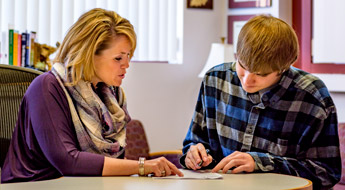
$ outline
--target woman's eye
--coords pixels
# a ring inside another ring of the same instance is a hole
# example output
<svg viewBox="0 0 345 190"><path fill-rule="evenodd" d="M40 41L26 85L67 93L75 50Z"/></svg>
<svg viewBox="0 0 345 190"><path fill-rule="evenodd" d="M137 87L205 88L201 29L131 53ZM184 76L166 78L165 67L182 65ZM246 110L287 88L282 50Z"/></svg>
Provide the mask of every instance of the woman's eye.
<svg viewBox="0 0 345 190"><path fill-rule="evenodd" d="M119 61L123 58L119 57L121 58L115 58L115 60Z"/></svg>

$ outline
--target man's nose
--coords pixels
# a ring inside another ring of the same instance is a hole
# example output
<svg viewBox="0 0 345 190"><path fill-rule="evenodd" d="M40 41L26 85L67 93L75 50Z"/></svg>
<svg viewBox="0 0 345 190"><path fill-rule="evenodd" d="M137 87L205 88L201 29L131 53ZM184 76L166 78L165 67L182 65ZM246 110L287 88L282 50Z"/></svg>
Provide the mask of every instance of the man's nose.
<svg viewBox="0 0 345 190"><path fill-rule="evenodd" d="M251 85L251 84L255 83L255 76L256 78L255 74L251 73L247 71L246 70L243 78L243 83L247 85Z"/></svg>

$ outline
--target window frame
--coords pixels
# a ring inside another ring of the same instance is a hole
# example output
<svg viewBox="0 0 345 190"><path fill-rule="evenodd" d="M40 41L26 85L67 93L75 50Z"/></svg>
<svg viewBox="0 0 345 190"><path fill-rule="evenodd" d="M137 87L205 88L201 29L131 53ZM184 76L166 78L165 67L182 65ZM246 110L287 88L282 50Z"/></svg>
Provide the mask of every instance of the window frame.
<svg viewBox="0 0 345 190"><path fill-rule="evenodd" d="M341 74L345 74L345 64L325 63L318 63L316 64L312 62L311 41L312 43L312 0L293 0L293 16L292 14L293 27L295 30L299 39L300 50L300 54L294 66L311 73L322 73Z"/></svg>

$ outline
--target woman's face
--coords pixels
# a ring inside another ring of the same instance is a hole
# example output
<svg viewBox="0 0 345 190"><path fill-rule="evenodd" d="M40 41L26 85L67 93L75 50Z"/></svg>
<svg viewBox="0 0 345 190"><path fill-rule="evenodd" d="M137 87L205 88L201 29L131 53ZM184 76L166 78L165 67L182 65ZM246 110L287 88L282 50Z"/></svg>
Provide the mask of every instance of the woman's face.
<svg viewBox="0 0 345 190"><path fill-rule="evenodd" d="M94 86L99 82L103 82L108 85L115 86L120 86L124 77L125 79L126 70L129 66L130 58L131 43L127 37L123 35L119 35L111 41L109 48L101 51L99 55L95 55L94 59L95 75L91 81Z"/></svg>

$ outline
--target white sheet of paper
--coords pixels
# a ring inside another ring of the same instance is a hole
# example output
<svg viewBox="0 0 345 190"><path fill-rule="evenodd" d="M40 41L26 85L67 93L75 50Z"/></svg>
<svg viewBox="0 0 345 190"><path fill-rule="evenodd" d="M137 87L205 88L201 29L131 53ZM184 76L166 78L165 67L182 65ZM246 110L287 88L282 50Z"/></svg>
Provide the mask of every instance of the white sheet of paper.
<svg viewBox="0 0 345 190"><path fill-rule="evenodd" d="M180 170L184 175L184 177L180 177L176 175L175 176L157 177L152 177L155 179L222 179L223 177L221 174L217 173L213 173L209 170L199 170L195 171L191 170L181 169Z"/></svg>

